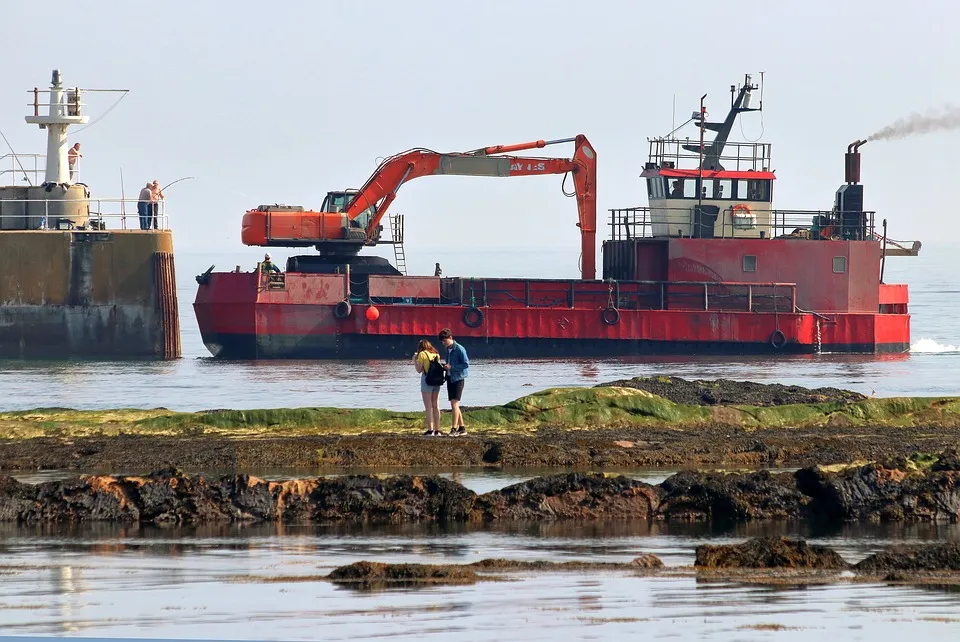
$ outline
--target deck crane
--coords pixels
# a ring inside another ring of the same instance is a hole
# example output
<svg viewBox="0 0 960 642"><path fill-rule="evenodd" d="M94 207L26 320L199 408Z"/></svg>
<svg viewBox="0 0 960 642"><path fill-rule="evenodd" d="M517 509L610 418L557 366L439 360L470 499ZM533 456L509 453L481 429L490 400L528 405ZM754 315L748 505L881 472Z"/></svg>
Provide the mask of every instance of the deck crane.
<svg viewBox="0 0 960 642"><path fill-rule="evenodd" d="M381 221L403 183L424 176L437 175L504 177L567 174L572 175L578 210L582 249L582 279L595 279L596 247L596 152L583 134L571 138L487 147L464 153L440 153L425 149L413 149L385 159L360 189L328 192L318 213L298 206L262 205L244 214L241 235L243 244L257 246L314 247L323 253L354 255L360 248L377 244L382 230ZM576 144L572 158L519 157L504 154L570 142Z"/></svg>

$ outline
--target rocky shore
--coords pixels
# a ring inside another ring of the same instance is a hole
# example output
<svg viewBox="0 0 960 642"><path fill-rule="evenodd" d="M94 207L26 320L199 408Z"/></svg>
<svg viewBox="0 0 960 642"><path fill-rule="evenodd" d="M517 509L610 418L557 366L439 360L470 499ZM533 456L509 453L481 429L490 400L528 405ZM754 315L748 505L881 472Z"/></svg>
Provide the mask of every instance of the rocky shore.
<svg viewBox="0 0 960 642"><path fill-rule="evenodd" d="M362 561L339 567L320 579L369 589L403 585L430 584L471 584L478 581L502 579L504 573L523 571L548 572L569 572L616 571L647 575L663 573L675 574L693 571L700 578L776 583L799 583L807 581L875 581L916 583L924 580L955 584L960 580L960 543L942 543L892 547L869 556L853 565L829 547L812 545L804 541L784 538L755 538L739 544L727 545L699 545L693 567L667 567L653 554L644 554L628 563L554 562L489 559L467 564L392 564Z"/></svg>
<svg viewBox="0 0 960 642"><path fill-rule="evenodd" d="M668 376L617 381L592 388L559 388L542 391L499 406L466 409L467 437L423 438L423 413L364 409L310 408L253 410L214 410L192 413L152 410L83 411L52 409L0 413L0 471L51 469L151 471L169 465L196 470L243 470L285 467L311 468L481 466L557 468L606 468L738 466L742 467L801 466L895 459L916 452L937 452L960 443L960 398L868 398L850 391L728 381L688 381Z"/></svg>
<svg viewBox="0 0 960 642"><path fill-rule="evenodd" d="M811 466L792 473L751 472L743 473L680 472L656 486L622 476L597 473L566 473L536 478L481 495L439 476L361 475L266 481L246 474L215 477L191 476L172 468L145 476L92 475L28 485L9 477L0 477L0 521L27 523L100 521L157 524L185 524L234 522L335 523L483 522L565 520L703 520L724 521L817 519L826 521L953 522L960 520L960 459L952 449L935 457L919 455L891 462L828 468Z"/></svg>

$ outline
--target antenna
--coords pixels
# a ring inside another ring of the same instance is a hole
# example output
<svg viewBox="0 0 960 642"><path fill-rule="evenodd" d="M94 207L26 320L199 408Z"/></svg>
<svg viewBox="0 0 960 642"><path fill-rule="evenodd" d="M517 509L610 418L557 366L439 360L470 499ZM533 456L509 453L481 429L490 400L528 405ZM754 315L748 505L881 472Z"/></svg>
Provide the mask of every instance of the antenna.
<svg viewBox="0 0 960 642"><path fill-rule="evenodd" d="M121 184L121 210L123 230L126 225L125 210L125 203L124 184L122 166L119 169Z"/></svg>
<svg viewBox="0 0 960 642"><path fill-rule="evenodd" d="M672 113L672 122L671 127L672 127L671 131L674 132L676 131L675 119L676 115L676 95L674 92L673 96Z"/></svg>
<svg viewBox="0 0 960 642"><path fill-rule="evenodd" d="M761 79L760 82L760 87L759 110L762 111L763 107L763 100L764 78L764 71L761 71L760 74Z"/></svg>

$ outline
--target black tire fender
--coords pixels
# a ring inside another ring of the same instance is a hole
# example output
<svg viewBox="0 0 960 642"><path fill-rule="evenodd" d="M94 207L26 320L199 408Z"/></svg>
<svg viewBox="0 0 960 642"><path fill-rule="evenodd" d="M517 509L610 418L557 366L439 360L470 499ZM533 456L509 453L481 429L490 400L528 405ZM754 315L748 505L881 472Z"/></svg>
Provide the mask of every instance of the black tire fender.
<svg viewBox="0 0 960 642"><path fill-rule="evenodd" d="M607 306L602 312L601 317L604 323L609 326L613 326L618 324L620 320L620 312L615 306Z"/></svg>
<svg viewBox="0 0 960 642"><path fill-rule="evenodd" d="M782 348L786 342L786 338L784 334L781 330L777 329L771 335L769 340L770 344L773 348L778 350Z"/></svg>
<svg viewBox="0 0 960 642"><path fill-rule="evenodd" d="M352 306L348 300L344 299L337 303L334 309L334 316L339 319L344 319L350 316L352 312Z"/></svg>
<svg viewBox="0 0 960 642"><path fill-rule="evenodd" d="M476 328L483 324L484 318L483 312L475 306L471 306L465 310L463 317L463 324L470 328Z"/></svg>

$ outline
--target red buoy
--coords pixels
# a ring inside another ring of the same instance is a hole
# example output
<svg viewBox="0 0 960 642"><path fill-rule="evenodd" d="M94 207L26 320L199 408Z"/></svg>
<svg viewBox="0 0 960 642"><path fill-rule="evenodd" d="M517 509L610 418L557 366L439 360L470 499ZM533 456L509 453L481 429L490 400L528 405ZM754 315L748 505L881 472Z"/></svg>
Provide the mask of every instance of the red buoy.
<svg viewBox="0 0 960 642"><path fill-rule="evenodd" d="M370 321L374 321L378 319L380 315L379 310L375 306L367 307L366 314L366 318Z"/></svg>

